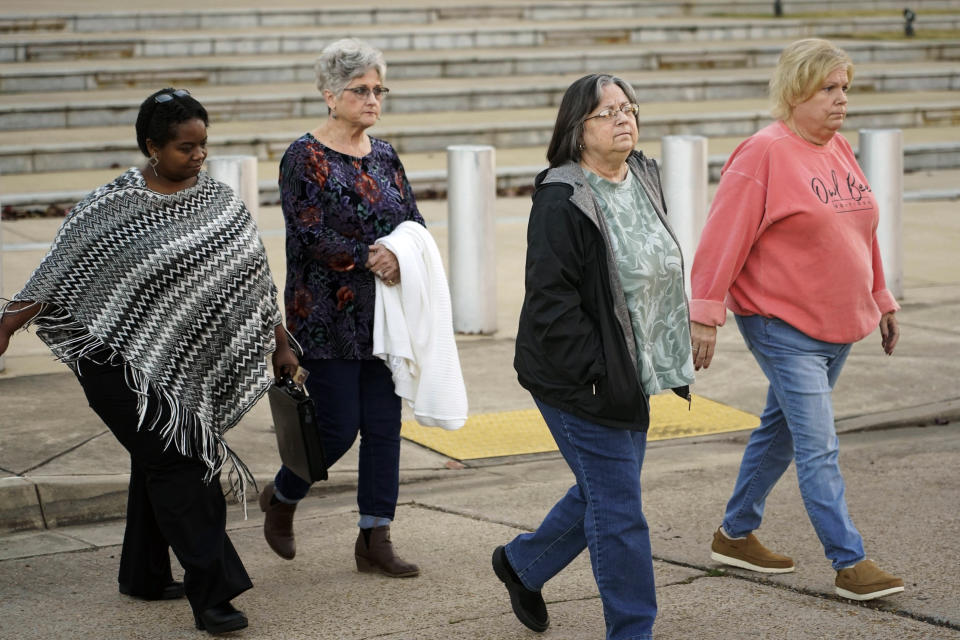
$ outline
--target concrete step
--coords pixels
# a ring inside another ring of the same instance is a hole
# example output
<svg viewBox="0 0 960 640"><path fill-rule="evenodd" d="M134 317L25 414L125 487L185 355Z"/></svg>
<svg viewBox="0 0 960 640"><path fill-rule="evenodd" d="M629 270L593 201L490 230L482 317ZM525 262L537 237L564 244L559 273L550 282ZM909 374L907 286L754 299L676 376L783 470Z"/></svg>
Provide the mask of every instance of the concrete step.
<svg viewBox="0 0 960 640"><path fill-rule="evenodd" d="M579 47L656 42L697 42L760 38L794 39L801 37L855 37L859 34L902 33L903 18L895 16L867 16L841 20L831 17L789 18L627 18L518 22L514 20L487 22L470 21L416 25L305 26L263 27L240 29L213 29L202 31L129 31L98 33L17 33L0 35L0 62L66 61L78 58L99 59L199 56L266 55L290 53L316 54L329 41L348 35L359 37L382 49L438 50L460 48L558 46ZM924 13L917 18L916 28L928 31L955 31L960 28L960 12Z"/></svg>
<svg viewBox="0 0 960 640"><path fill-rule="evenodd" d="M386 52L389 80L465 78L594 72L600 69L610 72L625 70L705 70L773 67L785 44L784 40L741 39L711 43L662 42L627 45L598 45L587 48L556 46L450 49L431 51L392 50ZM134 87L152 89L161 86L208 86L298 83L309 88L316 81L313 68L316 52L305 53L238 56L178 56L167 58L135 58L119 60L76 60L52 62L0 63L0 91L13 99L18 92L52 92L118 89ZM838 41L857 64L941 61L960 61L960 39L895 41L855 40Z"/></svg>
<svg viewBox="0 0 960 640"><path fill-rule="evenodd" d="M466 111L505 108L557 107L565 90L581 73L567 74L389 81L391 92L383 107L385 113L418 113L459 110ZM137 88L88 92L54 92L7 95L0 109L0 130L105 126L125 122L133 124L145 91ZM311 82L266 84L248 87L176 85L190 88L206 107L213 123L243 120L318 117L326 115L326 104ZM705 101L733 98L759 98L767 95L770 69L720 69L706 76L701 70L646 71L642 70L624 70L617 73L633 85L643 103L678 100ZM960 62L895 63L869 63L856 67L855 90L859 93L879 93L895 91L935 91L960 89Z"/></svg>
<svg viewBox="0 0 960 640"><path fill-rule="evenodd" d="M0 33L48 32L93 33L124 31L203 31L226 28L301 27L305 26L427 24L453 20L527 20L586 19L599 17L676 15L678 9L669 2L644 4L599 0L588 2L528 2L520 3L446 3L444 7L431 4L386 7L374 6L237 8L134 11L88 12L50 14L0 15Z"/></svg>
<svg viewBox="0 0 960 640"><path fill-rule="evenodd" d="M388 139L400 153L435 151L454 144L488 144L498 148L546 145L551 134L556 114L555 107L543 108L435 112L426 117L421 113L391 114L371 129L370 134ZM79 127L71 129L44 129L0 132L0 173L5 174L119 167L141 162L141 155L135 144L132 125L127 124L107 127ZM644 104L640 117L642 139L658 139L664 135L691 134L710 136L747 136L769 121L767 100L758 99L737 99L705 102L664 102ZM960 123L960 91L856 94L846 122L848 128L952 126ZM279 159L290 141L318 125L319 117L250 121L237 120L218 123L210 129L210 153L255 155L262 160Z"/></svg>
<svg viewBox="0 0 960 640"><path fill-rule="evenodd" d="M904 128L904 159L907 189L915 199L927 194L935 194L941 198L960 198L960 145L960 136L956 127ZM117 168L95 170L48 172L4 176L2 204L5 210L27 211L60 210L68 208L94 188L109 181L119 173ZM536 174L546 166L545 145L496 149L497 182L498 192L507 193L529 189ZM446 151L439 150L419 153L402 153L401 158L417 197L435 197L446 192ZM710 180L715 183L727 158L744 137L710 137L708 141L708 159ZM278 159L270 159L258 163L259 185L261 204L274 204L278 202ZM659 159L661 152L660 139L643 141L639 146L647 155ZM859 140L858 131L852 129L841 133L857 148ZM134 164L140 166L144 163L141 157Z"/></svg>
<svg viewBox="0 0 960 640"><path fill-rule="evenodd" d="M227 2L225 7L214 8L206 1L202 10L189 1L163 3L165 8L132 12L124 2L118 10L105 11L107 3L87 3L65 9L61 1L52 12L37 11L38 2L7 0L0 15L0 33L49 32L67 32L74 33L143 30L202 30L227 27L250 28L263 26L356 25L407 23L426 24L451 20L489 20L494 19L537 20L681 16L708 16L720 14L771 15L772 7L770 0L707 0L676 2L672 0L633 2L622 0L592 0L588 2L500 0L489 2L446 0L442 6L412 2L395 6L382 2L372 5L316 6L316 2L282 2L293 6L263 7L261 2L251 0L246 8L242 0ZM787 15L829 11L842 12L901 11L903 0L790 0L785 9ZM919 13L956 9L956 0L912 0L910 6Z"/></svg>

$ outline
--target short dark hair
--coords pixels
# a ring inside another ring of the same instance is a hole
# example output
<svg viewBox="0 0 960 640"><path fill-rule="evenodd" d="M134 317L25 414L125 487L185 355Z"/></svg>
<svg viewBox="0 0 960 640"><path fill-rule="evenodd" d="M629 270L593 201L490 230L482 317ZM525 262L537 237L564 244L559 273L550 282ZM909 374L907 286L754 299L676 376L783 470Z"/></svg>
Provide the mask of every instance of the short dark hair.
<svg viewBox="0 0 960 640"><path fill-rule="evenodd" d="M205 126L209 126L209 118L206 110L195 98L183 91L178 92L173 88L168 87L155 92L146 98L141 105L136 122L136 133L138 146L145 156L151 156L145 143L149 139L158 146L164 146L174 135L173 128L184 122L195 119L203 120ZM155 98L162 94L168 94L172 99L160 102Z"/></svg>
<svg viewBox="0 0 960 640"><path fill-rule="evenodd" d="M630 84L616 76L605 74L590 74L575 81L567 89L561 101L553 134L547 149L547 159L551 167L557 167L570 161L579 162L581 155L580 146L583 134L583 119L599 105L604 87L614 83L621 88L630 102L637 103L636 95ZM637 113L637 124L639 130L639 118Z"/></svg>

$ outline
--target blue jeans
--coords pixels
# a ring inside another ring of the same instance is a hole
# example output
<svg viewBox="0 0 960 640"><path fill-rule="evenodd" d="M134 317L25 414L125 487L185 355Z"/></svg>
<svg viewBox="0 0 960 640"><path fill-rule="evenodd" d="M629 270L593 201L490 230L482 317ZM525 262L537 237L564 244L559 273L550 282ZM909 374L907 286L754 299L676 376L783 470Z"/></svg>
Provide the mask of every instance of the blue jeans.
<svg viewBox="0 0 960 640"><path fill-rule="evenodd" d="M537 404L565 460L575 475L576 483L551 510L536 531L520 535L504 547L509 561L527 589L538 591L587 547L604 610L608 640L645 640L650 638L657 610L649 532L642 510L640 474L645 451L646 433L612 428L596 424L549 406L537 400Z"/></svg>
<svg viewBox="0 0 960 640"><path fill-rule="evenodd" d="M761 521L766 498L791 461L795 461L800 491L807 513L834 569L849 567L865 558L863 542L848 513L845 497L845 485L838 464L838 445L832 405L832 391L852 345L823 342L812 338L780 320L758 316L736 316L736 321L745 341L770 383L766 407L761 417L761 424L752 432L743 457L733 494L728 502L722 528L732 537L741 537L758 528Z"/></svg>
<svg viewBox="0 0 960 640"><path fill-rule="evenodd" d="M307 390L315 406L318 424L327 464L331 466L350 449L359 433L360 437L357 501L361 518L360 527L387 525L394 517L398 496L401 417L401 399L396 395L390 371L381 359L371 360L305 360L301 364L310 374L306 381ZM276 489L284 502L294 503L306 496L311 485L283 465L275 477Z"/></svg>

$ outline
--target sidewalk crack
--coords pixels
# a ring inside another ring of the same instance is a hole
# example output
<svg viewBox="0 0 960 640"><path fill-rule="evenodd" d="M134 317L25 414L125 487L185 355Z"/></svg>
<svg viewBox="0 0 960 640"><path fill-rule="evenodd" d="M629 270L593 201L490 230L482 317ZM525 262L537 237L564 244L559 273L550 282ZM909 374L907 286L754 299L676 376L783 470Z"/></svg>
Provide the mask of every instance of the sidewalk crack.
<svg viewBox="0 0 960 640"><path fill-rule="evenodd" d="M39 484L33 483L34 488L41 517L43 525L44 530L50 529L45 513L43 501L40 492Z"/></svg>
<svg viewBox="0 0 960 640"><path fill-rule="evenodd" d="M407 503L409 506L422 508L428 510L462 517L481 522L496 524L528 532L534 530L526 525L510 521L488 518L478 514L460 511L459 510L422 503L414 500Z"/></svg>
<svg viewBox="0 0 960 640"><path fill-rule="evenodd" d="M61 452L54 455L47 459L24 470L18 474L24 476L33 471L45 465L78 449L88 443L100 437L109 432L109 430L105 430L100 432Z"/></svg>
<svg viewBox="0 0 960 640"><path fill-rule="evenodd" d="M706 578L725 577L728 575L723 570L717 569L708 569L705 573L697 575L690 576L684 579L673 582L665 583L664 587L689 585L698 580ZM667 561L660 560L664 562L669 562Z"/></svg>
<svg viewBox="0 0 960 640"><path fill-rule="evenodd" d="M694 576L665 586L669 586L689 584L698 579L714 577L726 577L789 591L802 595L852 606L865 608L924 623L934 626L954 630L960 630L960 624L930 615L915 613L907 610L896 608L880 600L858 602L835 595L801 587L784 584L762 576L746 575L712 567L668 559L663 557L653 556L654 560L668 564L704 572L704 575Z"/></svg>

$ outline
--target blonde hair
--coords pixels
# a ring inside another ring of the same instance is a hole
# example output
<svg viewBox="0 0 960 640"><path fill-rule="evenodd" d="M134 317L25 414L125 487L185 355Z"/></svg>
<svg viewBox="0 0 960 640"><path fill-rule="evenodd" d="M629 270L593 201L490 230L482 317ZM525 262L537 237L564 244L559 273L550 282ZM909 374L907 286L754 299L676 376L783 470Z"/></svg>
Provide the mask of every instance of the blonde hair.
<svg viewBox="0 0 960 640"><path fill-rule="evenodd" d="M773 117L780 120L787 119L792 113L794 107L810 98L822 85L827 76L839 68L846 68L848 84L852 83L854 72L853 62L845 51L826 40L814 38L795 41L784 49L769 84L770 97L773 102L771 112Z"/></svg>

